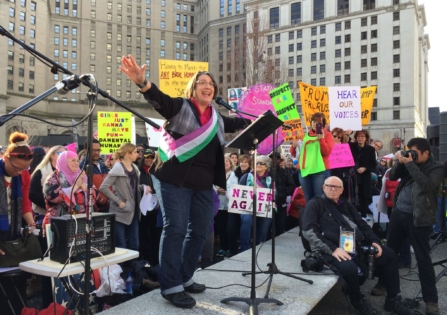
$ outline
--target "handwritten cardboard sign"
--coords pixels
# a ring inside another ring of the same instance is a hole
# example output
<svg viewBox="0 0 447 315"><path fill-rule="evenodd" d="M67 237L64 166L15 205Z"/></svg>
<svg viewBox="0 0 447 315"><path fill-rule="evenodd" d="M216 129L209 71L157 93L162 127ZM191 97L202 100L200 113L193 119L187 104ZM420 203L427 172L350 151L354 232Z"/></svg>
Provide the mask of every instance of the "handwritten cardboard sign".
<svg viewBox="0 0 447 315"><path fill-rule="evenodd" d="M123 143L132 142L132 114L128 112L98 112L98 139L101 144L101 154L109 154L115 152Z"/></svg>
<svg viewBox="0 0 447 315"><path fill-rule="evenodd" d="M238 104L241 98L242 98L242 94L247 90L247 87L240 87L238 88L232 88L228 89L228 102L230 106L236 110L238 109ZM237 115L237 114L231 111L229 111L229 115Z"/></svg>
<svg viewBox="0 0 447 315"><path fill-rule="evenodd" d="M245 214L252 214L253 210L253 186L233 185L230 190L229 195L229 207L228 212L232 213ZM272 218L273 201L271 189L267 188L257 187L257 207L256 209L258 217L265 217Z"/></svg>
<svg viewBox="0 0 447 315"><path fill-rule="evenodd" d="M200 71L208 71L208 63L206 62L183 61L173 60L159 59L159 84L160 90L172 97L184 97L184 92L187 84L193 75Z"/></svg>
<svg viewBox="0 0 447 315"><path fill-rule="evenodd" d="M298 140L303 139L304 135L302 130L301 119L302 118L298 118L298 119L289 120L285 121L285 125L282 126L282 132L284 136L284 140L285 142L294 140Z"/></svg>
<svg viewBox="0 0 447 315"><path fill-rule="evenodd" d="M330 168L332 169L336 168L349 167L356 165L355 164L349 145L350 144L344 143L342 144L338 144L334 145L334 146L330 155L329 154L329 158Z"/></svg>
<svg viewBox="0 0 447 315"><path fill-rule="evenodd" d="M329 100L329 96L328 87L322 86L318 87L307 84L303 82L299 82L300 98L304 115L304 122L307 126L311 126L311 116L317 112L322 112L326 117L328 125L330 123ZM361 111L362 125L369 125L371 118L371 113L376 90L376 86L371 86L360 89ZM349 128L343 127L344 130Z"/></svg>
<svg viewBox="0 0 447 315"><path fill-rule="evenodd" d="M331 128L339 127L345 129L358 130L362 130L361 121L360 90L360 87L348 86L338 86L336 87L329 87L329 94L330 114Z"/></svg>

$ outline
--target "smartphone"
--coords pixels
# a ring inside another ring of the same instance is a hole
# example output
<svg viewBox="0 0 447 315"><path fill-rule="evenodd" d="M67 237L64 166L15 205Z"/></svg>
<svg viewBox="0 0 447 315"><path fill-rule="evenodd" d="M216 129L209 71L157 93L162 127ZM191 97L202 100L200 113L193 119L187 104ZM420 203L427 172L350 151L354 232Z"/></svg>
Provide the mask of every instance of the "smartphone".
<svg viewBox="0 0 447 315"><path fill-rule="evenodd" d="M321 122L317 122L316 125L316 134L320 134L318 135L322 134L322 130L323 126Z"/></svg>

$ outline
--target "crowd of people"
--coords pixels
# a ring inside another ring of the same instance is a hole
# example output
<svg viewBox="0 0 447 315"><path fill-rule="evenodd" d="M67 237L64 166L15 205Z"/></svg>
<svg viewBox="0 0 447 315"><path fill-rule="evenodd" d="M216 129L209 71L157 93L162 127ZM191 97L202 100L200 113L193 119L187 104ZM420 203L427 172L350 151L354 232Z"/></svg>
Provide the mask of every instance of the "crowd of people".
<svg viewBox="0 0 447 315"><path fill-rule="evenodd" d="M205 291L207 286L194 282L193 276L199 261L207 261L204 268L213 262L213 243L219 243L218 257L231 257L298 225L300 216L303 237L308 240L312 252L318 251L326 263L336 268L347 284L351 304L363 314L378 314L358 288L364 281L365 270L359 251L351 253L339 245L340 231L353 231L356 246L371 245L375 253L376 271L380 278L371 295L387 295L384 309L399 314L415 314L399 295L400 289L398 267L411 265L411 256L406 252L413 246L419 270L423 299L426 303L426 314L433 315L439 314L436 286L429 251L429 240L435 224L435 233L440 231L439 221L436 226L440 185L445 176L445 166L432 158L428 141L419 137L409 141L408 148L416 152L416 156L403 156L398 152L389 160L379 154L384 144L379 140L371 140L368 130L351 131L338 128L330 129L323 112L314 114L311 119L311 126L301 140L292 142L289 159L275 151L271 155L259 155L254 166L251 154L223 153L224 134L241 130L252 121L242 118L221 116L210 104L217 94L215 78L209 72L198 72L189 81L183 98L173 98L165 94L145 78L146 65L138 66L133 57L123 56L121 70L139 87L142 94L166 120L158 151L154 151L140 144L124 143L117 151L101 160L101 143L95 139L79 153L68 150L62 146L54 146L46 152L40 147L30 148L25 134L14 132L0 162L0 192L4 193L0 207L0 231L2 239L12 239L20 234L20 228L25 224L32 230L37 226L41 227L40 239L42 250L46 251L45 226L56 216L85 213L89 208L87 168L90 155L94 174L92 179L94 211L114 213L116 218L115 246L139 251L140 258L160 267L158 277L163 298L179 308L191 308L197 303L191 295ZM272 230L272 219L229 212L230 187L237 184L251 186L255 184L274 190L275 225ZM381 204L390 218L386 246L367 224L370 205L376 190L381 196ZM332 168L329 158L334 147L346 143L352 154L354 166ZM139 206L143 194L156 194L159 204L144 216ZM252 241L251 230L254 218L257 225L256 245Z"/></svg>

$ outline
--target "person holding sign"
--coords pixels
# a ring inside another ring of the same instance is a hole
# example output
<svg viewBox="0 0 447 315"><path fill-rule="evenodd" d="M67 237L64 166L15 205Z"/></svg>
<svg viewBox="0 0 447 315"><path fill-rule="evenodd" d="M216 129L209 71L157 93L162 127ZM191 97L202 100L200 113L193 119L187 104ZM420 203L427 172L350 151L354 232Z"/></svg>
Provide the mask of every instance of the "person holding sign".
<svg viewBox="0 0 447 315"><path fill-rule="evenodd" d="M257 187L271 188L273 184L268 171L271 165L271 161L269 157L261 155L257 157L256 170L256 180L254 177L254 172L247 173L239 180L239 185L254 186L255 179L257 183ZM250 212L249 214L241 214L240 243L241 252L250 249L252 245L250 241L251 237L251 232L253 220L253 216ZM267 234L271 224L272 218L256 217L256 241L257 245L266 240Z"/></svg>
<svg viewBox="0 0 447 315"><path fill-rule="evenodd" d="M369 206L372 202L372 196L371 173L375 171L376 163L375 151L373 147L368 144L370 137L368 130L362 130L360 131L356 131L354 135L355 142L350 142L349 144L354 159L355 165L353 170L356 174L354 190L351 194L356 199L354 203L355 205L359 204L359 209L363 218L367 220L367 215L370 211Z"/></svg>
<svg viewBox="0 0 447 315"><path fill-rule="evenodd" d="M322 188L325 179L330 176L329 156L335 143L331 133L325 129L327 122L325 115L321 112L317 112L311 116L311 129L305 134L299 159L299 169L300 167L299 180L307 202L311 200L313 197L321 195L323 192Z"/></svg>
<svg viewBox="0 0 447 315"><path fill-rule="evenodd" d="M150 170L163 216L163 230L160 243L160 261L159 280L163 297L174 305L181 308L193 308L197 302L187 293L200 293L206 290L205 285L195 283L192 279L198 259L204 244L214 216L213 184L219 187L226 187L223 146L225 132L233 133L243 128L252 121L241 118L230 118L220 115L210 104L217 94L217 85L213 76L208 72L198 72L192 76L185 89L185 98L173 98L160 91L156 85L145 79L146 63L141 67L137 65L133 56L123 56L121 70L137 85L147 101L151 103L156 111L167 120L164 126L156 159Z"/></svg>

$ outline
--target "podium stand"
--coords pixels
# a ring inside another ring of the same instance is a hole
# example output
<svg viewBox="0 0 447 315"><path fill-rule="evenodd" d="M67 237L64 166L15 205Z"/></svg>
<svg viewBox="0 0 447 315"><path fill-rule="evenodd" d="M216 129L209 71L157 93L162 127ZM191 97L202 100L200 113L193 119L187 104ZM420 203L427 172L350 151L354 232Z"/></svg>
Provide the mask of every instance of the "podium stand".
<svg viewBox="0 0 447 315"><path fill-rule="evenodd" d="M226 146L228 147L245 150L254 150L254 165L256 165L257 153L258 144L264 140L283 124L271 111L267 111L256 120ZM256 298L256 293L255 289L256 285L255 281L256 267L256 225L257 203L257 185L255 179L253 190L253 205L252 246L251 284L251 292L249 298L237 297L231 297L221 300L221 304L232 301L239 302L246 302L249 306L249 313L252 315L258 315L257 305L263 303L275 303L278 305L283 305L282 301L270 298Z"/></svg>

